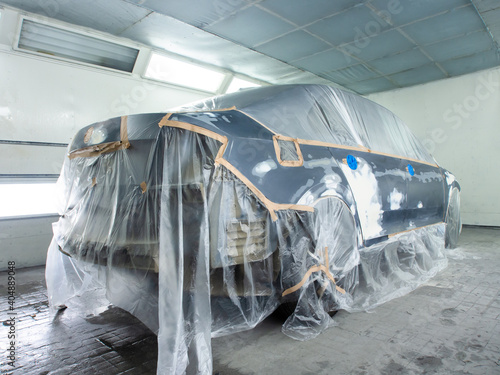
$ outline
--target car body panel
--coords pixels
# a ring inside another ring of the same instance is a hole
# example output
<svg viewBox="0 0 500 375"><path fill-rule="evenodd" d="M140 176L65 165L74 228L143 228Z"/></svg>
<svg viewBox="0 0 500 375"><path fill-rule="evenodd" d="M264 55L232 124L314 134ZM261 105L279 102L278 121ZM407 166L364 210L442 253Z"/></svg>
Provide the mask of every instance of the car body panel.
<svg viewBox="0 0 500 375"><path fill-rule="evenodd" d="M356 213L365 241L411 229L437 223L443 220L446 207L444 203L444 181L439 167L427 163L351 147L345 148L340 145L321 144L315 145L308 144L308 140L297 140L304 159L303 165L294 167L284 166L279 163L272 140L273 133L237 110L230 110L217 112L172 114L168 119L192 124L228 137L228 142L222 157L242 173L270 201L277 204L309 205L313 202L309 196L309 188L324 183L325 191L315 191L316 199L324 195L339 195ZM358 168L352 170L344 161L348 155L354 156L358 162ZM414 166L414 175L409 175L408 165Z"/></svg>

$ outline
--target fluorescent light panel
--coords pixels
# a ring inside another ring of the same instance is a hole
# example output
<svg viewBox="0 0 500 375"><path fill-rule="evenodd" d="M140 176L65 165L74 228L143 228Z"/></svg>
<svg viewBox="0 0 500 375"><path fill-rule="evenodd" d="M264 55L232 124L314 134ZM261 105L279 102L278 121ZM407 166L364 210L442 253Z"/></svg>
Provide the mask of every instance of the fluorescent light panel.
<svg viewBox="0 0 500 375"><path fill-rule="evenodd" d="M31 20L23 19L20 37L17 48L81 62L128 72L132 72L139 50L137 49L99 39L89 36L54 27L32 21Z"/></svg>
<svg viewBox="0 0 500 375"><path fill-rule="evenodd" d="M221 85L225 75L221 73L193 64L174 59L153 52L145 74L146 77L164 82L209 92L215 93Z"/></svg>

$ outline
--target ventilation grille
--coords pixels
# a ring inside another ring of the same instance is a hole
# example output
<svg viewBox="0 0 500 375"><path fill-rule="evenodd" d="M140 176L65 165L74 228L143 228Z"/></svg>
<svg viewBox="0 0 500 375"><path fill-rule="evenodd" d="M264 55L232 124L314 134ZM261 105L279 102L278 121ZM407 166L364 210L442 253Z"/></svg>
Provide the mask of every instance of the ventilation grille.
<svg viewBox="0 0 500 375"><path fill-rule="evenodd" d="M122 45L55 27L35 22L27 19L23 19L19 41L17 46L19 49L47 55L59 58L66 59L127 72L131 73L140 50Z"/></svg>

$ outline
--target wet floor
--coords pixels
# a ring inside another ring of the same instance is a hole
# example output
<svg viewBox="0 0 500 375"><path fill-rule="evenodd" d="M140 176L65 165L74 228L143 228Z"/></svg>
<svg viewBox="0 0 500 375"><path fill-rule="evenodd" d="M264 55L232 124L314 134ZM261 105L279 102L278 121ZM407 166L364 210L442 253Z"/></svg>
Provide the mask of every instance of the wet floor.
<svg viewBox="0 0 500 375"><path fill-rule="evenodd" d="M281 333L282 320L272 316L252 330L213 340L214 372L221 375L254 374L500 374L500 229L464 228L457 251L451 252L448 268L410 294L387 303L370 312L352 313L341 311L334 316L336 324L315 339L305 342L294 341ZM54 316L49 314L43 267L16 270L16 290L15 311L10 310L7 295L7 273L0 273L0 287L3 291L0 298L0 337L1 349L0 368L2 374L156 374L157 349L156 336L135 318L121 309L106 305L97 310L88 311L84 300L73 300L68 307ZM11 331L11 317L15 317L16 355L15 370L9 365L7 336Z"/></svg>

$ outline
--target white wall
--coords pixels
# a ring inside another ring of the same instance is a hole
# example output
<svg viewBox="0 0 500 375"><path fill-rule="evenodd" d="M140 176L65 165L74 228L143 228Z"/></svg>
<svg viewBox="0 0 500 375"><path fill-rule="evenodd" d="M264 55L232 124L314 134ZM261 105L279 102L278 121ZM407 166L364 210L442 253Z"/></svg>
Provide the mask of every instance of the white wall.
<svg viewBox="0 0 500 375"><path fill-rule="evenodd" d="M500 159L500 69L497 68L408 88L370 95L368 98L390 109L406 122L413 131L424 143L440 164L455 174L462 187L461 201L463 222L467 224L500 226L500 179L498 163Z"/></svg>
<svg viewBox="0 0 500 375"><path fill-rule="evenodd" d="M0 140L29 141L59 143L69 143L77 130L91 123L109 118L126 114L160 111L206 97L204 93L161 85L142 80L138 74L129 75L35 56L12 50L19 14L15 11L4 9L0 21ZM31 219L0 220L0 270L5 269L8 260L14 260L21 266L31 266L44 264L51 231L50 220ZM65 148L0 144L0 174L58 174L65 156ZM141 52L144 61L144 47Z"/></svg>
<svg viewBox="0 0 500 375"><path fill-rule="evenodd" d="M0 270L5 270L9 261L16 261L16 268L30 267L45 264L46 255L47 249L52 237L52 222L57 221L58 216L49 216L45 217L38 217L19 219L0 220Z"/></svg>
<svg viewBox="0 0 500 375"><path fill-rule="evenodd" d="M0 119L0 139L63 143L69 143L77 130L91 123L126 114L158 111L206 97L206 95L159 85L120 73L115 73L37 58L27 54L0 51ZM0 160L0 173L33 173L33 162L40 163L40 160L33 159L33 146L14 146L0 145L0 154L9 156ZM65 150L60 148L53 154L52 147L44 151L52 155L35 168L39 173L57 173L60 169ZM12 160L21 158L16 163Z"/></svg>

